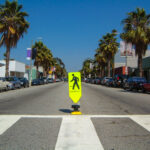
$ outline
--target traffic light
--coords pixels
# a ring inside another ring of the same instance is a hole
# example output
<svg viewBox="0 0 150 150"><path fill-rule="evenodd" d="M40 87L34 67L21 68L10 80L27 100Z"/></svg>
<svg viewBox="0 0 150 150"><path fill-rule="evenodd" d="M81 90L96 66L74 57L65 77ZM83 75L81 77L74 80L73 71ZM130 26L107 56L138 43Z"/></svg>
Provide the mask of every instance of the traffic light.
<svg viewBox="0 0 150 150"><path fill-rule="evenodd" d="M37 52L36 48L32 48L32 60L35 59Z"/></svg>

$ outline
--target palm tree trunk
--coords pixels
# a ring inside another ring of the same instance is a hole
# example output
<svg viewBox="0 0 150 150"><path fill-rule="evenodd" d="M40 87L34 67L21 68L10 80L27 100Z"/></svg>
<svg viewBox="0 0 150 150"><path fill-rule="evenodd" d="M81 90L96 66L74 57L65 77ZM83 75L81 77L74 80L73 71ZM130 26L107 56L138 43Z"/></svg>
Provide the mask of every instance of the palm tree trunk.
<svg viewBox="0 0 150 150"><path fill-rule="evenodd" d="M143 75L142 62L142 54L141 54L139 55L138 56L138 66L139 72L139 76L142 77Z"/></svg>
<svg viewBox="0 0 150 150"><path fill-rule="evenodd" d="M6 64L5 77L9 77L9 66L10 52L10 48L11 47L7 46L6 53Z"/></svg>
<svg viewBox="0 0 150 150"><path fill-rule="evenodd" d="M108 59L107 69L108 73L107 71L107 76L110 77L110 59Z"/></svg>

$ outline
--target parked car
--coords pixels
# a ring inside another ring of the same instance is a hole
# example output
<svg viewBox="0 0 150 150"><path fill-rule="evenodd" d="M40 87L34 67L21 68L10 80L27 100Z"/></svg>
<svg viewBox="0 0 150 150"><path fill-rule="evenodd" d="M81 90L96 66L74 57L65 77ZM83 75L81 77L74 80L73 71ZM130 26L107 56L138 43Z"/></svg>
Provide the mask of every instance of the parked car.
<svg viewBox="0 0 150 150"><path fill-rule="evenodd" d="M20 80L16 77L6 77L5 80L9 82L8 88L11 89L21 88L21 84Z"/></svg>
<svg viewBox="0 0 150 150"><path fill-rule="evenodd" d="M32 85L43 85L44 83L44 79L40 78L42 79L33 79L32 81Z"/></svg>
<svg viewBox="0 0 150 150"><path fill-rule="evenodd" d="M105 85L108 80L112 78L113 77L104 77L101 82L102 85Z"/></svg>
<svg viewBox="0 0 150 150"><path fill-rule="evenodd" d="M0 80L0 91L7 90L9 89L9 86L7 85L11 84L5 80L6 79L1 77Z"/></svg>
<svg viewBox="0 0 150 150"><path fill-rule="evenodd" d="M64 78L64 82L68 82L68 78Z"/></svg>
<svg viewBox="0 0 150 150"><path fill-rule="evenodd" d="M147 92L145 91L150 92L150 83L144 83L142 89L143 92Z"/></svg>
<svg viewBox="0 0 150 150"><path fill-rule="evenodd" d="M48 78L47 81L48 79L48 83L53 83L54 82L53 78Z"/></svg>
<svg viewBox="0 0 150 150"><path fill-rule="evenodd" d="M91 82L92 84L96 84L96 78L92 78Z"/></svg>
<svg viewBox="0 0 150 150"><path fill-rule="evenodd" d="M122 75L118 74L114 76L113 86L116 87L123 87L123 86L125 82L128 78L128 75Z"/></svg>
<svg viewBox="0 0 150 150"><path fill-rule="evenodd" d="M29 87L29 81L25 78L19 78L20 82L21 82L21 86L25 88L25 87Z"/></svg>
<svg viewBox="0 0 150 150"><path fill-rule="evenodd" d="M102 78L97 77L96 80L96 84L101 84L101 82Z"/></svg>
<svg viewBox="0 0 150 150"><path fill-rule="evenodd" d="M39 79L33 79L31 84L33 85L31 86L36 85L40 85L40 83Z"/></svg>
<svg viewBox="0 0 150 150"><path fill-rule="evenodd" d="M58 78L54 81L58 82L62 81Z"/></svg>
<svg viewBox="0 0 150 150"><path fill-rule="evenodd" d="M38 80L40 81L40 85L41 85L45 84L44 80L45 79L41 78Z"/></svg>
<svg viewBox="0 0 150 150"><path fill-rule="evenodd" d="M136 90L142 90L143 88L143 84L147 82L145 78L141 77L129 77L131 78L127 78L129 79L125 82L123 87L125 88L123 89Z"/></svg>
<svg viewBox="0 0 150 150"><path fill-rule="evenodd" d="M0 80L0 91L6 90L7 88L7 86L2 82L4 81Z"/></svg>
<svg viewBox="0 0 150 150"><path fill-rule="evenodd" d="M106 86L112 87L113 86L113 82L115 80L112 78L108 79L106 82Z"/></svg>
<svg viewBox="0 0 150 150"><path fill-rule="evenodd" d="M44 84L48 84L48 78L46 77L42 77L43 81L44 79Z"/></svg>

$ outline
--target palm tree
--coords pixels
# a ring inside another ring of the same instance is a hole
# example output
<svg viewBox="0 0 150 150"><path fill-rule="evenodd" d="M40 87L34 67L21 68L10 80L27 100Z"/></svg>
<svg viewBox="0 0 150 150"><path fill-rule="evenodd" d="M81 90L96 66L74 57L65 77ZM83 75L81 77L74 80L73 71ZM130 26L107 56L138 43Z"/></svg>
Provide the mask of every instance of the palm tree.
<svg viewBox="0 0 150 150"><path fill-rule="evenodd" d="M25 12L22 12L21 9L22 9L22 5L19 5L17 1L14 1L10 2L9 0L6 0L5 4L4 5L0 5L0 31L1 35L0 40L0 47L2 46L6 46L6 71L5 76L9 76L9 68L10 50L11 48L16 47L17 43L22 36L23 38L23 34L28 31L26 30L29 28L29 24L25 19L26 15L27 16L29 15Z"/></svg>
<svg viewBox="0 0 150 150"><path fill-rule="evenodd" d="M45 48L44 50L43 48L43 54L44 60L42 61L42 65L44 69L44 73L46 77L47 76L49 71L50 66L52 66L53 62L53 56L51 52L51 50L46 47Z"/></svg>
<svg viewBox="0 0 150 150"><path fill-rule="evenodd" d="M90 65L93 64L93 60L89 58L85 60L84 60L82 69L84 73L85 77L89 77L90 74L91 76L92 70L92 69Z"/></svg>
<svg viewBox="0 0 150 150"><path fill-rule="evenodd" d="M57 76L58 77L62 77L66 76L67 72L65 68L65 65L61 59L57 57L55 57L54 60L54 65L56 68L56 72L55 72Z"/></svg>
<svg viewBox="0 0 150 150"><path fill-rule="evenodd" d="M99 70L100 70L100 76L103 77L104 75L104 69L106 65L106 59L104 55L103 56L103 52L102 54L99 48L96 50L95 59L96 63L97 62Z"/></svg>
<svg viewBox="0 0 150 150"><path fill-rule="evenodd" d="M146 54L145 53L147 49L148 45L150 42L150 14L147 15L144 9L137 8L136 10L129 13L128 14L127 18L122 21L122 22L124 25L124 33L121 34L121 38L127 42L131 42L135 47L136 56L137 54L138 56L138 62L139 76L142 77L142 56Z"/></svg>
<svg viewBox="0 0 150 150"><path fill-rule="evenodd" d="M115 36L117 35L117 31L116 30L112 30L112 33L108 33L101 38L103 39L100 39L99 48L99 53L103 53L102 54L107 60L107 69L108 73L107 71L107 76L111 77L110 76L110 67L111 61L114 57L118 49L119 43L117 43L117 38Z"/></svg>
<svg viewBox="0 0 150 150"><path fill-rule="evenodd" d="M37 78L38 76L38 70L39 66L42 66L44 70L44 75L47 76L49 69L50 65L51 66L53 62L53 56L50 50L50 49L47 48L43 43L44 42L38 41L40 42L35 42L35 43L32 48L36 48L36 50L37 50L35 59L34 64L36 66L37 72Z"/></svg>

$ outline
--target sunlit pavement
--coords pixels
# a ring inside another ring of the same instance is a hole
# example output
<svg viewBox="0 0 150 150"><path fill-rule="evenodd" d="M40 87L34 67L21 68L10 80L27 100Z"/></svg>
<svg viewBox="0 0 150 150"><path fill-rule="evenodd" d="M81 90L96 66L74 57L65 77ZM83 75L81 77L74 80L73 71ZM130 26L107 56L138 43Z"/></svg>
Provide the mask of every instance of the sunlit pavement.
<svg viewBox="0 0 150 150"><path fill-rule="evenodd" d="M81 110L84 115L76 116L70 115L71 109L71 101L68 96L68 87L66 83L56 83L27 89L23 89L0 94L0 150L12 150L21 149L25 150L29 149L50 150L56 149L57 150L104 150L102 149L111 150L135 150L139 149L145 150L149 150L150 144L150 95L146 94L131 92L127 92L121 89L109 88L96 85L92 85L83 83L83 95L81 101Z"/></svg>

